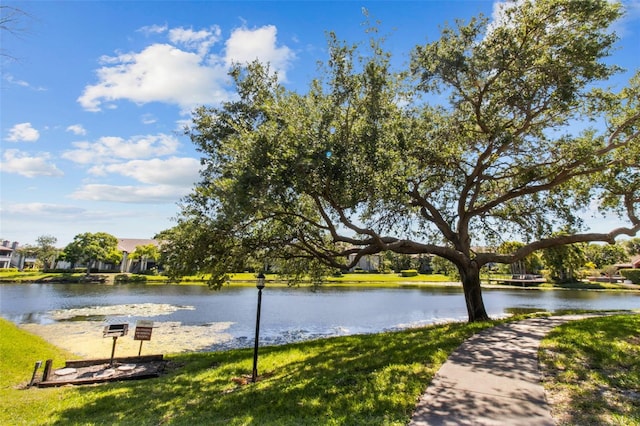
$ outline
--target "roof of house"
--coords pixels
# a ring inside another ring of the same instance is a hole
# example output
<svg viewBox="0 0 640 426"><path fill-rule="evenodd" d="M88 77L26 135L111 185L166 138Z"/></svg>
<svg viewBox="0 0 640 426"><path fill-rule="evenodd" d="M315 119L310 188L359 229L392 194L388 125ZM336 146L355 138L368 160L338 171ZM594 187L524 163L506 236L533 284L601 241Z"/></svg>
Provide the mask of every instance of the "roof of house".
<svg viewBox="0 0 640 426"><path fill-rule="evenodd" d="M134 252L137 246L143 246L152 244L158 247L160 243L154 239L136 239L118 238L118 249L124 252L130 253Z"/></svg>
<svg viewBox="0 0 640 426"><path fill-rule="evenodd" d="M640 268L640 256L635 256L627 263L621 263L613 265L614 266L618 267L619 269Z"/></svg>

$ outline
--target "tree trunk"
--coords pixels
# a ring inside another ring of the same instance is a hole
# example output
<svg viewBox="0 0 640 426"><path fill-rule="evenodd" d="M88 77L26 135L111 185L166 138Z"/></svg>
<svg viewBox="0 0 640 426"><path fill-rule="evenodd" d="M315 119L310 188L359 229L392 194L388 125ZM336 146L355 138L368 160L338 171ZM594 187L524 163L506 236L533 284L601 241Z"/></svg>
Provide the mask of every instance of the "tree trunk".
<svg viewBox="0 0 640 426"><path fill-rule="evenodd" d="M482 296L482 293L480 281L480 272L479 268L475 262L470 262L469 264L462 266L458 266L462 281L468 315L468 321L470 322L486 321L490 319L486 312Z"/></svg>

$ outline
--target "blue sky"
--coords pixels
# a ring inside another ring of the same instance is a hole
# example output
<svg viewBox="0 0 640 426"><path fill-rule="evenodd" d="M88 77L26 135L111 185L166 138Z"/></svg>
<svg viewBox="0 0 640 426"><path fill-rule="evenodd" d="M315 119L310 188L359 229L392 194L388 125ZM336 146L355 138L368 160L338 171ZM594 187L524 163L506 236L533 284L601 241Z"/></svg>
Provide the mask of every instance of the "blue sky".
<svg viewBox="0 0 640 426"><path fill-rule="evenodd" d="M30 15L19 22L18 34L1 33L3 57L0 96L0 238L31 245L40 235L54 235L62 247L82 232L107 232L122 238L148 238L172 226L180 198L188 193L198 178L199 156L181 129L189 122L190 112L196 105L216 105L233 97L226 73L232 61L269 60L289 89L305 91L311 79L317 75L317 61L326 59L326 31L335 31L339 39L355 41L365 38L363 8L367 9L372 19L381 21L380 33L388 36L387 48L391 49L398 64L406 63L412 46L437 39L441 25L482 13L492 17L495 5L492 1L375 1L371 2L279 1L228 1L3 1L3 5L17 7ZM621 39L611 61L629 70L613 83L622 84L640 64L640 0L624 1L628 14L615 28ZM603 231L620 222L613 218L593 222L594 229Z"/></svg>

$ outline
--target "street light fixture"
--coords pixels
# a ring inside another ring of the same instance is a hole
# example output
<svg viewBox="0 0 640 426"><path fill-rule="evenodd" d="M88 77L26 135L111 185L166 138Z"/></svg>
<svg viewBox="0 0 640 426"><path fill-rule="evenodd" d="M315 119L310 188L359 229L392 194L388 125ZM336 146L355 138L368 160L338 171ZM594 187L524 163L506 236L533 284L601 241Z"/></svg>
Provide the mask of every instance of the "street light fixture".
<svg viewBox="0 0 640 426"><path fill-rule="evenodd" d="M262 291L265 286L265 276L261 271L257 277L257 281L256 286L258 289L258 300L257 309L256 328L255 332L254 353L253 360L252 381L254 384L257 380L258 374L257 368L258 354L259 332L260 321L261 305Z"/></svg>

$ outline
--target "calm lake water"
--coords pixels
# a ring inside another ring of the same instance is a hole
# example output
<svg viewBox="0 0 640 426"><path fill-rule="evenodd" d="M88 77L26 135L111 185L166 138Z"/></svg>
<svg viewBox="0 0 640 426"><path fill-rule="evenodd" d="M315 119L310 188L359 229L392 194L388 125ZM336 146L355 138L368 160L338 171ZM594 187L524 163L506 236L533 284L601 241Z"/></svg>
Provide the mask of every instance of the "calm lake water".
<svg viewBox="0 0 640 426"><path fill-rule="evenodd" d="M456 287L414 287L387 289L354 287L323 287L314 292L307 288L268 287L263 290L261 322L261 344L275 344L318 337L383 331L452 320L467 320L463 291ZM120 313L116 315L81 316L64 320L90 320L111 323L126 322L133 324L139 319L158 321L177 321L187 325L202 325L220 322L234 323L228 331L236 338L232 346L246 346L252 344L256 317L257 291L254 287L226 288L219 291L212 291L202 286L175 286L56 284L0 285L0 315L16 323L34 323L45 324L63 320L54 318L53 311L91 307L126 306L133 307L143 304L173 305L175 311L152 315ZM484 299L488 314L495 317L504 315L515 309L535 309L552 311L562 309L640 309L640 292L626 292L570 291L566 290L549 291L510 289L483 289Z"/></svg>

